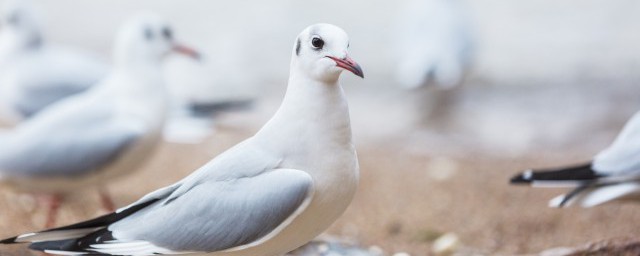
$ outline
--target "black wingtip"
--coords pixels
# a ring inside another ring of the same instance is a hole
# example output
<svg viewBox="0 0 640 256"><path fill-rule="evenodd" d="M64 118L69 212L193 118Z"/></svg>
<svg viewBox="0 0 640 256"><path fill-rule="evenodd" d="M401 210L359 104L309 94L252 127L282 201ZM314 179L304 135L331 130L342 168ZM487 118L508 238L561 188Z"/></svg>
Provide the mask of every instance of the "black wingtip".
<svg viewBox="0 0 640 256"><path fill-rule="evenodd" d="M511 178L510 181L511 184L530 184L535 181L547 182L560 181L573 181L586 182L602 178L603 176L595 172L592 168L590 163L566 168L553 170L542 170L540 171L528 170Z"/></svg>
<svg viewBox="0 0 640 256"><path fill-rule="evenodd" d="M33 243L28 246L29 249L39 251L52 250L63 251L67 251L66 247L72 247L75 240L73 239L67 239L69 240L51 241L37 242Z"/></svg>
<svg viewBox="0 0 640 256"><path fill-rule="evenodd" d="M17 241L16 243L17 237L18 236L14 237L13 237L2 240L0 240L0 244L11 244L18 243Z"/></svg>
<svg viewBox="0 0 640 256"><path fill-rule="evenodd" d="M40 251L58 251L73 252L82 253L82 255L105 255L107 254L95 253L91 253L91 245L95 243L96 244L105 243L106 241L110 241L115 240L113 236L112 232L105 228L106 229L101 229L85 236L81 238L52 241L48 241L36 242L30 244L29 249Z"/></svg>
<svg viewBox="0 0 640 256"><path fill-rule="evenodd" d="M512 177L510 180L510 184L519 185L523 185L530 184L532 181L531 176L532 178L532 173L531 169L526 171Z"/></svg>

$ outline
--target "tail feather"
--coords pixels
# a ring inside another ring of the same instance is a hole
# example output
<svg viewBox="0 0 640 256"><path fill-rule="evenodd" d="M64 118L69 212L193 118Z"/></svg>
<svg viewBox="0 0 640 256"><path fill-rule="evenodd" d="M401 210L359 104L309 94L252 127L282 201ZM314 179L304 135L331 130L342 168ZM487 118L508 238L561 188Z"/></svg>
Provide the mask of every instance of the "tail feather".
<svg viewBox="0 0 640 256"><path fill-rule="evenodd" d="M600 187L593 190L586 194L581 200L581 207L591 207L595 206L611 201L618 199L621 199L627 196L635 194L640 192L640 185L635 183L623 183Z"/></svg>
<svg viewBox="0 0 640 256"><path fill-rule="evenodd" d="M549 201L548 206L548 207L555 208L560 208L573 205L573 200L565 200L565 196L564 194L555 197ZM564 201L564 205L563 203Z"/></svg>
<svg viewBox="0 0 640 256"><path fill-rule="evenodd" d="M597 185L587 186L582 186L573 190L570 193L556 197L549 202L549 207L558 207L558 208L577 204L585 208L593 207L612 201L626 198L626 197L640 194L640 184L634 183L618 183L614 184Z"/></svg>
<svg viewBox="0 0 640 256"><path fill-rule="evenodd" d="M543 170L539 171L529 170L515 176L511 178L510 183L513 184L527 184L537 186L579 186L592 181L604 177L596 172L592 169L591 163L580 165L567 168L552 170Z"/></svg>
<svg viewBox="0 0 640 256"><path fill-rule="evenodd" d="M577 196L588 189L589 189L590 185L591 184L586 184L576 188L563 196L562 200L559 203L558 207L563 207L575 197Z"/></svg>
<svg viewBox="0 0 640 256"><path fill-rule="evenodd" d="M86 236L90 234L95 233L107 226L124 218L158 201L160 199L155 199L126 208L97 218L67 226L46 230L39 232L25 234L2 240L0 240L0 244L26 243L24 242L39 243L49 241L57 241L77 238Z"/></svg>
<svg viewBox="0 0 640 256"><path fill-rule="evenodd" d="M102 243L102 242L114 240L111 230L110 232L107 228L101 228L91 233L86 235L79 239L69 239L50 241L35 242L29 245L29 248L33 250L44 251L42 252L53 251L71 253L82 253L92 255L99 255L95 252L90 250L93 243Z"/></svg>

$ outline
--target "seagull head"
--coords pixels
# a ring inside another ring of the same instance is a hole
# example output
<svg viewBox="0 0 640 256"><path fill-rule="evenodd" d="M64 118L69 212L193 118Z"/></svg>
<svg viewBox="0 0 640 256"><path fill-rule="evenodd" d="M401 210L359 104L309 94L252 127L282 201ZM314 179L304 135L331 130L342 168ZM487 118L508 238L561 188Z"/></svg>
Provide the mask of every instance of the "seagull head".
<svg viewBox="0 0 640 256"><path fill-rule="evenodd" d="M163 58L171 53L179 53L198 60L200 56L198 52L177 42L174 37L174 33L170 25L163 19L159 16L153 13L143 13L136 16L126 23L120 31L116 39L115 48L115 56L117 65L127 65L133 63L160 63Z"/></svg>
<svg viewBox="0 0 640 256"><path fill-rule="evenodd" d="M337 80L342 71L347 70L358 76L364 78L362 68L348 55L349 39L345 31L335 25L327 24L316 24L308 27L300 33L296 40L293 52L292 66L296 67L299 71L304 73L313 79L325 81L333 81Z"/></svg>
<svg viewBox="0 0 640 256"><path fill-rule="evenodd" d="M36 9L34 9L30 2L26 0L22 1L16 0L12 0L4 3L2 10L0 13L0 23L2 38L4 44L11 44L15 48L21 49L38 48L42 43L42 39L40 21L38 18L39 16Z"/></svg>

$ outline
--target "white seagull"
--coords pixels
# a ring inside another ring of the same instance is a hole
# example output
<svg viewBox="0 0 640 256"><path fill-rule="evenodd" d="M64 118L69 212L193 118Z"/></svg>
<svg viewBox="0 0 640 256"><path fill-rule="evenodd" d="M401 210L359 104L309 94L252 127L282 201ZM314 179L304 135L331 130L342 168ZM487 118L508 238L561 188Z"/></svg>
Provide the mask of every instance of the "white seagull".
<svg viewBox="0 0 640 256"><path fill-rule="evenodd" d="M396 79L401 86L410 89L426 85L433 84L440 88L447 89L452 88L460 84L471 62L473 45L469 22L464 5L458 0L410 0L402 10L398 24L398 34L396 38L396 48L398 59L396 74Z"/></svg>
<svg viewBox="0 0 640 256"><path fill-rule="evenodd" d="M27 234L1 241L5 243L31 242L30 248L55 254L72 255L92 254L121 255L191 254L211 253L215 255L282 255L308 242L329 227L345 210L353 198L358 182L358 162L352 139L347 101L338 80L341 73L345 69L363 77L362 69L348 55L349 40L346 33L338 27L327 24L317 24L307 28L297 37L293 51L288 88L281 107L257 134L223 153L187 177L173 185L152 192L136 202L111 214L99 218L65 227Z"/></svg>
<svg viewBox="0 0 640 256"><path fill-rule="evenodd" d="M569 205L578 204L583 207L590 207L602 204L616 199L640 199L640 152L640 111L629 120L612 145L597 154L590 163L552 170L539 171L529 170L515 176L511 180L511 184L528 184L535 187L566 187L575 188L570 192L552 199L549 203L549 207L561 207Z"/></svg>
<svg viewBox="0 0 640 256"><path fill-rule="evenodd" d="M0 30L0 117L5 123L15 124L34 115L53 103L68 96L84 91L105 77L109 70L108 66L98 58L84 51L52 45L46 41L38 14L27 0L12 0L5 3L0 20L2 26Z"/></svg>
<svg viewBox="0 0 640 256"><path fill-rule="evenodd" d="M195 52L176 43L173 38L172 31L166 22L154 14L146 13L136 17L127 23L119 33L115 43L114 59L115 67L107 77L89 90L60 101L12 130L0 134L0 182L17 189L39 194L51 195L47 226L53 225L61 196L68 193L77 193L79 189L89 186L102 187L108 180L134 171L152 151L160 139L165 116L167 101L161 66L163 57L172 50L195 56ZM100 189L105 208L112 208L112 204L104 189Z"/></svg>

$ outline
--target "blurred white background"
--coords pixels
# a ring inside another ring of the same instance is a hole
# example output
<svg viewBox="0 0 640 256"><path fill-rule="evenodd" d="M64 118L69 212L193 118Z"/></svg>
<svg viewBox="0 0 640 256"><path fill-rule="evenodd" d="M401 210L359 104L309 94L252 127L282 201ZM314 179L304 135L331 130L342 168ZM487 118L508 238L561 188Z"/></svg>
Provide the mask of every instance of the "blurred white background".
<svg viewBox="0 0 640 256"><path fill-rule="evenodd" d="M521 153L535 146L549 147L544 142L561 145L582 140L586 136L575 129L596 133L595 147L602 147L623 122L639 107L640 57L640 3L632 0L570 0L566 1L540 0L515 1L497 0L462 1L468 7L476 49L474 67L455 109L451 110L453 118L470 140L465 145L484 145L493 150ZM295 37L307 25L319 22L333 23L344 28L351 37L351 56L363 66L366 77L365 81L349 75L342 78L351 99L355 135L363 141L396 135L412 128L423 109L416 102L428 100L399 89L391 77L397 61L394 57L394 27L406 1L340 1L304 2L289 0L268 1L138 0L49 1L35 0L36 4L45 15L47 38L53 43L73 45L98 52L108 60L114 34L121 23L128 17L142 10L153 10L163 15L174 24L178 39L205 52L206 61L202 67L178 57L167 64L171 79L179 83L200 75L208 79L196 79L202 88L199 97L260 97L263 103L258 109L262 118L254 118L256 126L264 121L277 106L286 84L289 60Z"/></svg>

